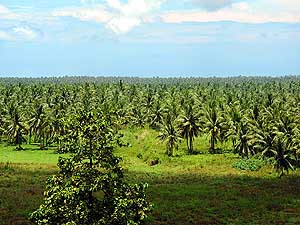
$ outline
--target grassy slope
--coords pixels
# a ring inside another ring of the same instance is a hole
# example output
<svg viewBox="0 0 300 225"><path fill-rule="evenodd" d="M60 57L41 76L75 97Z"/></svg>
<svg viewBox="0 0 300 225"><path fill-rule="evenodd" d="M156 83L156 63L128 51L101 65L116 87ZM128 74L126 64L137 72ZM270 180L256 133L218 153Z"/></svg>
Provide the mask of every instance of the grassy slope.
<svg viewBox="0 0 300 225"><path fill-rule="evenodd" d="M295 224L300 223L300 175L299 170L279 180L273 172L272 168L267 166L256 172L243 171L232 168L232 163L238 158L230 153L216 155L200 154L189 156L185 155L185 142L181 144L179 150L175 153L175 157L169 158L164 155L165 145L156 139L157 132L148 129L140 130L133 129L124 132L124 139L133 146L115 150L123 159L123 165L127 174L127 179L132 182L145 182L149 183L148 195L149 199L154 205L154 209L151 215L150 224ZM25 220L28 213L36 208L42 200L42 194L47 176L55 172L55 164L58 156L51 150L45 151L36 151L34 146L25 146L27 150L18 152L13 151L13 147L6 147L1 144L0 153L0 180L0 225L15 224L30 224ZM208 148L207 137L196 138L195 147L198 152L206 152ZM150 161L159 158L161 162L158 166L149 166ZM226 144L220 147L227 149L231 147Z"/></svg>

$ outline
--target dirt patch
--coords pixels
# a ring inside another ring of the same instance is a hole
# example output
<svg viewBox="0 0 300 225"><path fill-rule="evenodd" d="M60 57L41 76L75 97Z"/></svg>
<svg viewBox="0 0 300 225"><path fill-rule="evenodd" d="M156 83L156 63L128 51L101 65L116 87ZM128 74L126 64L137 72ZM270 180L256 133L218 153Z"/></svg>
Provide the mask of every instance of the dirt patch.
<svg viewBox="0 0 300 225"><path fill-rule="evenodd" d="M148 130L144 130L142 133L137 136L137 141L139 141L139 142L144 140L146 136L148 136L150 134Z"/></svg>
<svg viewBox="0 0 300 225"><path fill-rule="evenodd" d="M300 208L286 208L288 209L284 209L283 211L290 214L295 214L300 215Z"/></svg>
<svg viewBox="0 0 300 225"><path fill-rule="evenodd" d="M31 225L32 223L28 220L25 218L19 217L15 217L13 218L9 221L9 225Z"/></svg>

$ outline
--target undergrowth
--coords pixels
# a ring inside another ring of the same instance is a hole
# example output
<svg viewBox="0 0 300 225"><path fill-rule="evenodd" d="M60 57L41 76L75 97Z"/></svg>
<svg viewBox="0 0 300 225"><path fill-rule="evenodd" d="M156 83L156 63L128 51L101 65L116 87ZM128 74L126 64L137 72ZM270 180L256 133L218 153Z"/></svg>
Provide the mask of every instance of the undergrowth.
<svg viewBox="0 0 300 225"><path fill-rule="evenodd" d="M238 160L233 163L232 167L235 168L242 170L258 171L259 170L265 165L266 165L266 161L262 160L263 159L251 158L243 158Z"/></svg>

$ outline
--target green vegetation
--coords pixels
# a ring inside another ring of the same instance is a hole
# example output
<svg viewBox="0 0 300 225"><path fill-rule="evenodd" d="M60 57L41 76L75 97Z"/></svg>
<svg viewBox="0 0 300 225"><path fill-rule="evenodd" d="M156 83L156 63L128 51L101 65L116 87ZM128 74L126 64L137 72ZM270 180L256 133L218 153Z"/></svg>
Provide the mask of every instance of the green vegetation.
<svg viewBox="0 0 300 225"><path fill-rule="evenodd" d="M115 154L124 158L121 164L124 169L125 179L130 183L148 183L147 198L153 205L153 210L150 214L149 224L212 224L216 223L239 224L274 224L278 223L297 224L300 220L299 212L300 206L299 194L300 176L299 171L295 171L289 175L278 179L277 175L269 164L263 165L259 171L240 170L231 166L241 159L232 153L216 154L217 155L207 154L209 150L209 139L205 137L196 137L194 145L196 150L203 154L186 155L186 142L180 143L176 156L170 158L165 153L165 144L156 138L159 132L148 129L134 128L122 131L124 135L123 142L131 142L130 146L117 148ZM35 210L43 201L43 193L46 183L47 177L57 172L54 158L50 165L47 156L34 163L29 162L30 157L39 152L46 156L53 155L52 150L34 151L27 150L23 151L15 151L13 147L6 147L6 153L22 153L24 158L22 163L15 163L11 157L9 163L2 163L0 167L0 194L1 204L0 209L1 225L14 224L30 224L27 219L29 214ZM218 143L217 148L229 150L231 145ZM158 157L160 161L159 165L151 166L150 162ZM6 157L1 154L0 161L5 162ZM139 153L143 156L138 157Z"/></svg>
<svg viewBox="0 0 300 225"><path fill-rule="evenodd" d="M119 165L119 158L113 155L113 146L112 144L117 136L110 127L110 120L101 114L90 111L78 111L70 122L63 137L64 141L64 151L74 153L68 158L59 158L58 166L60 171L48 179L46 189L44 202L36 211L31 214L30 218L34 223L39 225L74 224L104 225L108 224L115 225L129 224L136 225L143 224L151 206L146 200L144 190L147 186L142 184L136 185L131 185L123 181L123 174L122 169Z"/></svg>
<svg viewBox="0 0 300 225"><path fill-rule="evenodd" d="M28 144L22 145L23 149L23 151L17 151L15 150L15 146L9 146L8 147L6 143L0 143L1 154L0 155L0 160L1 162L10 163L17 164L15 163L22 164L47 164L56 165L58 161L58 159L60 155L56 154L56 151L57 147L51 147L46 151L40 151L39 147L40 146L36 144L34 145L30 145Z"/></svg>
<svg viewBox="0 0 300 225"><path fill-rule="evenodd" d="M252 159L241 159L236 161L233 165L234 168L237 168L243 170L258 171L263 166L267 163L266 162L260 159L250 158Z"/></svg>
<svg viewBox="0 0 300 225"><path fill-rule="evenodd" d="M148 183L147 200L155 205L149 219L149 224L275 224L279 223L294 224L300 222L299 211L300 206L299 195L300 118L298 114L300 103L300 81L297 76L288 78L182 79L136 79L130 78L119 81L113 78L82 78L71 78L36 80L28 79L0 79L0 135L1 139L0 150L0 221L4 224L30 224L27 217L43 203L42 193L45 188L69 187L76 183L82 192L73 199L77 201L93 200L86 205L92 205L105 197L93 181L108 169L89 167L85 168L94 172L90 175L84 175L83 180L88 182L74 182L82 176L81 165L94 165L98 160L96 156L115 158L110 152L100 155L106 142L100 148L88 146L84 138L90 132L98 131L91 136L89 141L106 140L115 148L114 154L123 158L120 164L124 172L126 184ZM102 115L89 124L90 128L83 132L75 126L80 111L92 115ZM62 183L47 181L47 177L55 173L58 178L67 164L79 171L75 177L69 172ZM42 205L40 217L35 217L34 222L43 221L50 205ZM102 120L109 126L109 131L101 134L101 128L95 125ZM81 207L78 213L86 218L93 209ZM59 160L58 169L56 165L60 153L65 155L66 161ZM64 204L67 212L72 216L72 205ZM137 194L125 188L127 195L131 195L135 198ZM128 210L128 215L121 213L127 219L134 215ZM148 208L145 200L145 205L138 206L147 212ZM122 187L113 189L120 194ZM46 193L46 201L53 198ZM120 209L124 213L126 202ZM50 206L60 208L58 203Z"/></svg>

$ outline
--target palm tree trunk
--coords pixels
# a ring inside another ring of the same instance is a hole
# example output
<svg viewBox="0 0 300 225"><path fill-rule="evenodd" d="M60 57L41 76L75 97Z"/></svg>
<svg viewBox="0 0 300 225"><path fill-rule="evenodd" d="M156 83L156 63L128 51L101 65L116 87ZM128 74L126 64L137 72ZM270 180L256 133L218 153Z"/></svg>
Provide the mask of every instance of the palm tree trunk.
<svg viewBox="0 0 300 225"><path fill-rule="evenodd" d="M189 136L190 140L190 144L189 142L190 146L190 150L189 148L190 151L190 154L193 154L193 139L192 135Z"/></svg>
<svg viewBox="0 0 300 225"><path fill-rule="evenodd" d="M89 165L91 169L93 165L93 152L92 145L92 141L90 138L89 142L90 152L89 161Z"/></svg>
<svg viewBox="0 0 300 225"><path fill-rule="evenodd" d="M211 135L210 151L213 155L215 152L215 134L212 130Z"/></svg>
<svg viewBox="0 0 300 225"><path fill-rule="evenodd" d="M298 155L295 149L293 152L293 153L296 163L296 164L298 167L299 163Z"/></svg>
<svg viewBox="0 0 300 225"><path fill-rule="evenodd" d="M166 145L166 150L165 154L169 156L169 154L170 150L168 149L170 149L169 144L168 142Z"/></svg>
<svg viewBox="0 0 300 225"><path fill-rule="evenodd" d="M40 138L42 138L40 146L40 150L44 150L45 144L44 132L42 132L42 137Z"/></svg>
<svg viewBox="0 0 300 225"><path fill-rule="evenodd" d="M62 149L61 148L61 143L60 139L57 139L58 150Z"/></svg>
<svg viewBox="0 0 300 225"><path fill-rule="evenodd" d="M48 144L48 135L46 135L45 141L45 145L47 148Z"/></svg>
<svg viewBox="0 0 300 225"><path fill-rule="evenodd" d="M186 139L187 149L190 154L189 143L189 137L187 135Z"/></svg>
<svg viewBox="0 0 300 225"><path fill-rule="evenodd" d="M31 144L32 133L32 129L30 127L29 132L29 144Z"/></svg>

